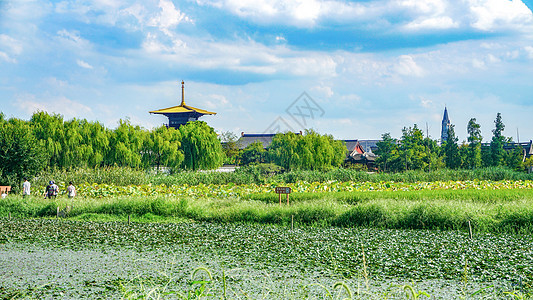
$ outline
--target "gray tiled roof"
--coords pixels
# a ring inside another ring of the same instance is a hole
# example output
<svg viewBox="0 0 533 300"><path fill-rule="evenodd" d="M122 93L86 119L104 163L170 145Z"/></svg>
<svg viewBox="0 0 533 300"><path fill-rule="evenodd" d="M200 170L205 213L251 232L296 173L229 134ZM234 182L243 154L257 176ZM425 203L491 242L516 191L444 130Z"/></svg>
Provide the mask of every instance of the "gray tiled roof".
<svg viewBox="0 0 533 300"><path fill-rule="evenodd" d="M276 134L245 134L243 133L237 142L239 149L243 149L255 142L260 142L263 144L263 148L268 148L272 142L272 140L275 135Z"/></svg>

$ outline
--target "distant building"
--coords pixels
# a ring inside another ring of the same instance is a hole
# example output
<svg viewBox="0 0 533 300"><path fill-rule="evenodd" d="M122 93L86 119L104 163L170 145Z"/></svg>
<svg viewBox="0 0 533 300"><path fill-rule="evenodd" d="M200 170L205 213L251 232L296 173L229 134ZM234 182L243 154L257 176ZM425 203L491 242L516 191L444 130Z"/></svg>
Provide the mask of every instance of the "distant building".
<svg viewBox="0 0 533 300"><path fill-rule="evenodd" d="M369 170L374 169L376 157L378 156L372 152L378 149L377 144L380 140L356 140L344 140L348 153L346 160L347 162L366 165Z"/></svg>
<svg viewBox="0 0 533 300"><path fill-rule="evenodd" d="M277 133L271 133L249 134L242 132L240 137L237 142L237 145L239 149L243 149L255 142L260 142L263 146L264 150L268 148L272 142L273 138ZM300 132L294 134L300 135L302 134L301 130Z"/></svg>
<svg viewBox="0 0 533 300"><path fill-rule="evenodd" d="M442 122L441 137L441 144L448 140L448 133L451 123L448 116L447 108L445 106L444 114Z"/></svg>
<svg viewBox="0 0 533 300"><path fill-rule="evenodd" d="M504 143L502 148L506 151L511 151L516 147L521 147L523 152L522 162L523 161L532 156L533 156L533 141L531 140L528 142L512 142ZM481 143L482 147L490 147L491 142L487 142L485 143Z"/></svg>
<svg viewBox="0 0 533 300"><path fill-rule="evenodd" d="M216 113L201 109L190 106L185 104L184 95L184 82L182 80L182 99L180 105L148 112L154 114L160 114L164 115L169 118L169 123L164 125L168 127L178 128L183 125L190 121L197 121L200 116L207 115L215 115Z"/></svg>

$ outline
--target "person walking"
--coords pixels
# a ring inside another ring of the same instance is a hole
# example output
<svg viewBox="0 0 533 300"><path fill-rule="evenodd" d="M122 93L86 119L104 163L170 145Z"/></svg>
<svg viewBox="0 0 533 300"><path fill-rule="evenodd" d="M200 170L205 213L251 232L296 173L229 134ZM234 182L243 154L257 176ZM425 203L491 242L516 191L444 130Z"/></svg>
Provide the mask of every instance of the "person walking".
<svg viewBox="0 0 533 300"><path fill-rule="evenodd" d="M45 194L45 198L50 198L48 199L56 198L57 195L59 191L58 187L53 180L51 181L50 181L48 186L46 187Z"/></svg>
<svg viewBox="0 0 533 300"><path fill-rule="evenodd" d="M25 177L24 176L23 191L23 198L30 196L31 192L30 193L31 185L27 178Z"/></svg>
<svg viewBox="0 0 533 300"><path fill-rule="evenodd" d="M74 198L76 195L76 189L72 182L69 182L69 186L67 188L68 194L68 198Z"/></svg>

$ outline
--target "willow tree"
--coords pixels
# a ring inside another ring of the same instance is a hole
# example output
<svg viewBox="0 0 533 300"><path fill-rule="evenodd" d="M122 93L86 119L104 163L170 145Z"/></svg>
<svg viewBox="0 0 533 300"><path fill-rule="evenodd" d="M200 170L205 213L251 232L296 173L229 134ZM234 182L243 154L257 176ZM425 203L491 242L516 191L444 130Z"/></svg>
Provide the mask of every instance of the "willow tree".
<svg viewBox="0 0 533 300"><path fill-rule="evenodd" d="M157 171L161 166L175 168L179 167L183 161L184 157L183 153L180 149L181 143L181 135L180 131L172 127L168 128L161 126L150 131L145 137L146 139L143 146L142 156L145 167L156 167Z"/></svg>
<svg viewBox="0 0 533 300"><path fill-rule="evenodd" d="M299 165L300 155L297 151L298 140L302 137L297 135L292 132L286 132L288 133L276 134L273 138L269 148L268 153L273 163L277 164L287 170L295 169Z"/></svg>
<svg viewBox="0 0 533 300"><path fill-rule="evenodd" d="M335 141L331 135L321 135L312 130L306 130L304 135L297 135L291 132L275 135L269 148L269 155L274 163L288 170L294 169L311 170L323 170L340 166L343 162L346 156L346 148L342 141Z"/></svg>
<svg viewBox="0 0 533 300"><path fill-rule="evenodd" d="M128 166L134 168L142 167L142 161L141 152L143 144L145 132L140 126L132 126L129 120L120 120L119 125L113 132L110 139L110 150L107 157L107 165Z"/></svg>
<svg viewBox="0 0 533 300"><path fill-rule="evenodd" d="M181 148L180 148L184 155L184 159L182 165L184 169L192 170L207 169L214 169L219 167L223 164L224 154L221 144L214 129L202 121L192 121L184 125L180 126L179 131L181 134Z"/></svg>
<svg viewBox="0 0 533 300"><path fill-rule="evenodd" d="M18 186L24 176L32 177L45 168L47 158L46 151L36 138L28 122L17 119L6 120L0 120L0 168L1 180L0 184L6 184L14 186Z"/></svg>
<svg viewBox="0 0 533 300"><path fill-rule="evenodd" d="M63 124L64 122L62 116L58 114L50 115L46 112L41 111L33 114L30 120L30 123L32 130L39 142L44 148L48 155L49 159L46 165L63 168L65 163L65 153L67 153L64 148L64 136L65 132Z"/></svg>

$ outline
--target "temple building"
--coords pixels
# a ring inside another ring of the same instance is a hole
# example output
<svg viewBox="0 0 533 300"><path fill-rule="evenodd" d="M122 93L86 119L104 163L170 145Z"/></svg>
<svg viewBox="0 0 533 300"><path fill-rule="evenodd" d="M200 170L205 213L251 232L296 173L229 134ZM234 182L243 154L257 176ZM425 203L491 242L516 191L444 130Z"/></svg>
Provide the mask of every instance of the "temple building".
<svg viewBox="0 0 533 300"><path fill-rule="evenodd" d="M183 125L190 121L197 121L200 116L207 115L215 115L216 113L201 109L190 106L185 104L184 93L184 83L182 80L182 97L180 105L162 109L157 110L148 112L151 114L159 114L164 115L169 118L169 123L165 125L168 127L178 128Z"/></svg>
<svg viewBox="0 0 533 300"><path fill-rule="evenodd" d="M440 139L441 144L448 140L448 131L450 127L451 123L448 116L447 108L445 106L444 114L442 122L441 137L441 141Z"/></svg>

